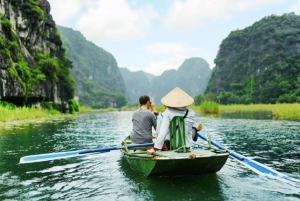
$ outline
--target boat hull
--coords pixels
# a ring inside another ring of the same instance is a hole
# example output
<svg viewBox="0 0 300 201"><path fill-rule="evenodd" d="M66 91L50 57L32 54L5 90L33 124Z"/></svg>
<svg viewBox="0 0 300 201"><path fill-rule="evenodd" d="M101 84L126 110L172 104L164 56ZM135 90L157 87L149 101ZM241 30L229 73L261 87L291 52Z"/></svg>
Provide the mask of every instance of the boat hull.
<svg viewBox="0 0 300 201"><path fill-rule="evenodd" d="M162 176L185 175L194 175L214 173L218 171L223 167L226 162L229 155L227 152L215 152L208 150L194 150L193 153L182 153L177 153L173 151L166 151L156 152L157 157L149 156L145 155L147 154L141 153L126 152L122 149L123 156L128 163L130 164L131 168L141 173L146 176ZM195 158L191 157L191 154L195 155Z"/></svg>

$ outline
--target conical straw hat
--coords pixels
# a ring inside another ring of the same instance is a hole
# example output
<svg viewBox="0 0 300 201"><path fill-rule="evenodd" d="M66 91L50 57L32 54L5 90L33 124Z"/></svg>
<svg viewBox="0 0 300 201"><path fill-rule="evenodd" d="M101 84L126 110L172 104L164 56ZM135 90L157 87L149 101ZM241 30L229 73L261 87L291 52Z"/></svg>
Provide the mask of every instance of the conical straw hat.
<svg viewBox="0 0 300 201"><path fill-rule="evenodd" d="M189 105L193 104L194 100L194 99L181 89L178 87L177 87L171 91L161 99L161 103L164 105L169 106L167 107L172 107L176 108L189 106Z"/></svg>

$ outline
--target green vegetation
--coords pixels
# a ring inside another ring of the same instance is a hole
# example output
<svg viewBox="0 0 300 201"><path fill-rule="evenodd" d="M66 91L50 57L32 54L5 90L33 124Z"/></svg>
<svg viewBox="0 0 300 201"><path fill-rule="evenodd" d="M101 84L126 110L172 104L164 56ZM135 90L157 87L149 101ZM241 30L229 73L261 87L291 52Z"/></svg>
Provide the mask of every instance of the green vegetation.
<svg viewBox="0 0 300 201"><path fill-rule="evenodd" d="M293 103L300 102L300 59L298 51L298 47L300 43L300 30L299 26L300 20L300 16L290 13L280 16L272 15L264 18L251 26L241 30L232 31L227 38L222 41L218 54L215 60L216 67L213 70L211 79L206 90L205 94L212 93L215 95L213 100L221 104L254 104L261 103L265 104L286 103Z"/></svg>
<svg viewBox="0 0 300 201"><path fill-rule="evenodd" d="M271 111L274 119L287 120L291 120L298 119L299 121L300 113L300 103L295 103L293 104L260 104L240 105L220 105L220 113L230 112L241 111Z"/></svg>
<svg viewBox="0 0 300 201"><path fill-rule="evenodd" d="M106 108L111 106L114 103L116 103L115 107L120 108L125 105L126 105L127 101L127 99L123 94L116 92L106 92L102 90L98 89L94 87L92 82L85 82L83 86L83 92L80 94L79 99L81 105L88 106L94 109Z"/></svg>
<svg viewBox="0 0 300 201"><path fill-rule="evenodd" d="M23 120L36 119L58 117L62 116L62 114L58 111L53 109L47 110L49 109L43 109L24 107L16 107L12 104L4 101L0 101L0 122L7 122Z"/></svg>
<svg viewBox="0 0 300 201"><path fill-rule="evenodd" d="M72 66L72 64L69 59L65 55L65 51L62 47L61 51L58 51L56 57L46 54L41 51L33 51L34 61L35 59L34 66L30 67L20 52L17 37L12 29L11 23L5 16L1 16L1 25L3 29L5 35L4 36L0 34L0 54L6 58L5 60L8 67L8 71L11 77L19 82L23 89L23 93L25 97L25 104L33 86L38 84L48 79L54 82L59 80L64 88L66 93L66 97L74 97L74 87L75 83L73 79L70 74L70 70ZM43 12L38 5L38 3L32 0L29 0L25 5L26 8L23 8L29 13L40 13L39 9Z"/></svg>
<svg viewBox="0 0 300 201"><path fill-rule="evenodd" d="M38 5L39 0L29 0L24 4L23 5L22 10L29 16L32 18L43 19L44 19L44 11L40 8L39 3Z"/></svg>
<svg viewBox="0 0 300 201"><path fill-rule="evenodd" d="M75 99L70 99L68 102L69 108L69 112L72 114L76 112L79 112L80 105L79 104Z"/></svg>
<svg viewBox="0 0 300 201"><path fill-rule="evenodd" d="M200 104L199 108L200 106L200 111L205 114L218 114L219 112L219 104L215 102L211 101L204 101Z"/></svg>

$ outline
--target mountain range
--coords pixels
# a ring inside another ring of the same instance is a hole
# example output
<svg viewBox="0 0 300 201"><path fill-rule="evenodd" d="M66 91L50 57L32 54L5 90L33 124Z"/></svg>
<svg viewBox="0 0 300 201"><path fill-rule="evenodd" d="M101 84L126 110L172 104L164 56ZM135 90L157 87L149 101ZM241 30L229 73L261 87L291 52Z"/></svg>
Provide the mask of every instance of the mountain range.
<svg viewBox="0 0 300 201"><path fill-rule="evenodd" d="M142 71L132 72L125 68L119 68L127 88L127 93L132 103L138 103L139 97L144 94L149 95L155 104L160 105L160 101L163 96L176 87L183 89L186 93L193 97L199 94L203 94L209 81L211 74L211 70L208 63L204 59L200 58L191 58L185 60L181 66L176 70L174 69L165 71L159 76L155 76L151 74Z"/></svg>
<svg viewBox="0 0 300 201"><path fill-rule="evenodd" d="M155 104L160 104L160 99L175 87L179 87L186 91L189 95L193 97L198 94L203 94L205 90L211 75L211 70L208 64L204 59L198 58L192 58L185 60L178 70L169 70L164 72L159 77L142 71L131 72L128 68L119 68L113 55L89 41L78 31L57 25L64 47L66 48L66 54L73 63L73 68L71 74L75 80L75 96L78 98L81 105L87 105L95 108L111 106L116 107L120 107L124 102L121 95L127 96L127 103L130 105L138 103L139 97L144 94L149 95Z"/></svg>

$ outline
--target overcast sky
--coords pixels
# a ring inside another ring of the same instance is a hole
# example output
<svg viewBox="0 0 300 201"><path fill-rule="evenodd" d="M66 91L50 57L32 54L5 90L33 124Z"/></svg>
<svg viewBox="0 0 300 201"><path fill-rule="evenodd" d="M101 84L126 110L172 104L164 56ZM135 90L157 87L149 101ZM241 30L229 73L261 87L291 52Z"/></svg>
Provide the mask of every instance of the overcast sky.
<svg viewBox="0 0 300 201"><path fill-rule="evenodd" d="M204 59L209 63L211 68L215 66L214 61L221 43L229 34L232 31L250 26L264 17L274 14L281 15L285 13L294 12L299 16L300 10L300 0L49 0L51 7L51 13L56 24L66 27L72 28L79 31L90 41L109 52L114 56L117 61L119 67L125 67L132 71L142 70L159 76L163 71L170 69L177 69L182 64L184 60L193 57L200 57Z"/></svg>

